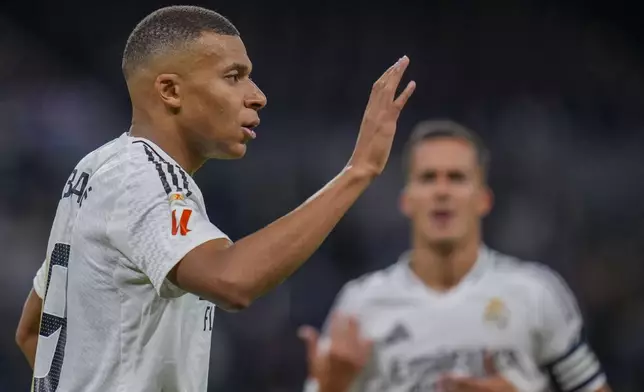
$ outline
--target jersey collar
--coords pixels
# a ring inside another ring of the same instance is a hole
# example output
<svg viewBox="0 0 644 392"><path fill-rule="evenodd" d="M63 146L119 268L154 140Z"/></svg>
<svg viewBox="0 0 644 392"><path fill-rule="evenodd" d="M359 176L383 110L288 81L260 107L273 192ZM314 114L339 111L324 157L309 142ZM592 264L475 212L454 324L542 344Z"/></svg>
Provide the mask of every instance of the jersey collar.
<svg viewBox="0 0 644 392"><path fill-rule="evenodd" d="M484 244L480 245L477 259L472 268L467 273L458 285L451 290L452 291L479 280L490 267L493 263L492 250ZM408 250L400 256L397 263L402 269L407 281L411 284L416 286L420 285L431 292L435 292L431 288L424 284L413 271L410 266L411 254L411 250Z"/></svg>

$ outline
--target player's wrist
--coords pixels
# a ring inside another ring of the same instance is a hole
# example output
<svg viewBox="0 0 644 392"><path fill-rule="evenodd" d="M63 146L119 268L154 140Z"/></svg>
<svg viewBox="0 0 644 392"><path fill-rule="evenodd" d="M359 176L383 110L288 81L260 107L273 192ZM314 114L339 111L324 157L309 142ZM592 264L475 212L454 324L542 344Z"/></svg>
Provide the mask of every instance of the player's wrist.
<svg viewBox="0 0 644 392"><path fill-rule="evenodd" d="M343 169L342 174L343 176L347 176L352 182L361 184L368 185L378 176L379 172L375 168L364 165L352 164L350 163Z"/></svg>

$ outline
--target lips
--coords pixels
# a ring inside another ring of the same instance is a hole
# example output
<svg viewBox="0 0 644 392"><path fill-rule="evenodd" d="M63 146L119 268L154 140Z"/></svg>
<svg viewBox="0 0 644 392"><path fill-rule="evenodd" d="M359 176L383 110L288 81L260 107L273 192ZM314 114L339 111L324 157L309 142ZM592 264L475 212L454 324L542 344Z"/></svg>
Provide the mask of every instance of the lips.
<svg viewBox="0 0 644 392"><path fill-rule="evenodd" d="M435 210L430 213L430 216L434 222L441 224L445 224L449 222L450 220L454 215L453 211L447 210Z"/></svg>
<svg viewBox="0 0 644 392"><path fill-rule="evenodd" d="M257 120L250 122L244 123L241 128L243 133L245 137L245 141L251 140L256 138L256 134L254 130L259 124L260 122L258 118Z"/></svg>
<svg viewBox="0 0 644 392"><path fill-rule="evenodd" d="M256 134L253 130L246 127L242 127L242 131L244 134L244 136L245 140L254 139L256 138Z"/></svg>

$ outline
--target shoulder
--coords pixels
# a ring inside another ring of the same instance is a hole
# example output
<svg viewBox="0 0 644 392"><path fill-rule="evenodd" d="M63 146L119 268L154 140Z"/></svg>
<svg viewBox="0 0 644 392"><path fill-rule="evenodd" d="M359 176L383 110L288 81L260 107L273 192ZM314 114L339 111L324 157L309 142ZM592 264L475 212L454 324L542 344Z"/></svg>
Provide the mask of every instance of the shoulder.
<svg viewBox="0 0 644 392"><path fill-rule="evenodd" d="M155 177L166 194L177 193L182 193L189 197L193 192L198 190L196 185L192 179L185 170L170 158L156 146L144 140L138 139L132 141L129 146L129 151L130 161L136 166L142 168L148 177Z"/></svg>
<svg viewBox="0 0 644 392"><path fill-rule="evenodd" d="M114 194L119 198L134 196L139 199L156 199L161 198L166 199L177 193L189 198L197 190L197 186L188 174L155 145L142 139L136 139L126 136L125 139L121 138L117 139L116 145L110 146L98 150L93 153L97 156L111 154L111 158L99 166L94 176L94 182L104 185L106 194Z"/></svg>
<svg viewBox="0 0 644 392"><path fill-rule="evenodd" d="M385 269L375 271L364 274L357 278L349 281L343 287L338 296L339 300L354 307L359 307L377 299L394 300L395 298L396 289L399 285L399 276L402 266L397 263Z"/></svg>
<svg viewBox="0 0 644 392"><path fill-rule="evenodd" d="M500 280L519 285L531 291L537 295L550 294L567 297L572 295L566 282L560 274L552 268L542 262L524 260L492 250L489 250L493 260L493 272Z"/></svg>

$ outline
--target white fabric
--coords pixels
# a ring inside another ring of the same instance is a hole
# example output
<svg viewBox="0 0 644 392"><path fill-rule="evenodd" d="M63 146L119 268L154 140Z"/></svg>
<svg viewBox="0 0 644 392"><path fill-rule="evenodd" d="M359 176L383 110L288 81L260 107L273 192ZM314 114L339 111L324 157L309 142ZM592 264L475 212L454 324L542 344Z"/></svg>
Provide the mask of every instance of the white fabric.
<svg viewBox="0 0 644 392"><path fill-rule="evenodd" d="M360 322L362 333L376 343L370 363L352 387L351 392L398 392L435 390L438 379L447 374L478 377L485 376L483 364L484 353L492 354L498 369L520 392L542 392L551 390L549 371L554 367L543 368L549 363L563 357L579 344L582 321L575 299L556 272L540 264L520 261L482 246L475 266L454 289L443 293L434 291L422 282L409 267L407 255L402 256L398 263L387 269L366 275L345 285L338 297L333 310L356 316ZM591 350L584 344L584 349L569 370L555 376L563 390L593 391L606 380ZM316 392L316 386L309 381L305 387L306 392ZM329 338L324 331L322 347Z"/></svg>
<svg viewBox="0 0 644 392"><path fill-rule="evenodd" d="M201 192L191 177L173 160L152 142L123 135L86 156L77 166L62 194L50 235L47 260L34 279L34 289L44 300L44 311L36 358L34 391L81 392L151 392L167 391L206 392L214 305L176 287L167 278L168 272L191 250L208 240L228 237L209 221Z"/></svg>

